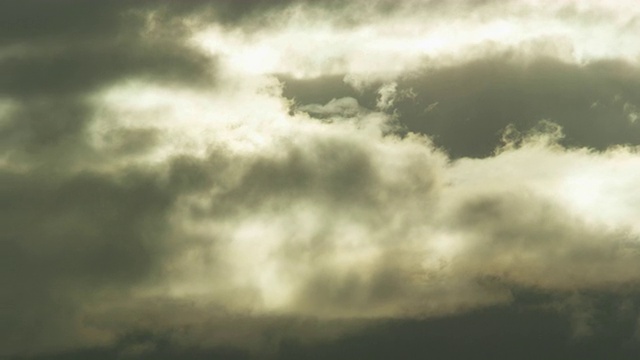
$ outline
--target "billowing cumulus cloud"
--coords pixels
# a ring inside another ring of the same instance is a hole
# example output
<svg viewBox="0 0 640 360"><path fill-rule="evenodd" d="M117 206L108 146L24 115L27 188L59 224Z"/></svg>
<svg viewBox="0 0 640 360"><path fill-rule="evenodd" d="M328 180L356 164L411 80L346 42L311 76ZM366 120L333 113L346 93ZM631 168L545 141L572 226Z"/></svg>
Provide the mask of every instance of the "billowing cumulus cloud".
<svg viewBox="0 0 640 360"><path fill-rule="evenodd" d="M63 2L8 1L0 5L0 271L4 305L0 307L0 355L15 357L109 358L294 357L339 358L355 347L366 357L389 355L376 349L395 338L389 348L407 348L419 358L431 351L410 339L425 337L435 353L454 358L483 349L508 358L550 345L557 356L580 357L594 349L621 358L638 350L638 284L640 280L640 166L638 116L640 83L637 45L632 39L638 24L634 6L595 1L549 2L539 1L267 2ZM482 342L485 325L497 336L483 348ZM525 328L543 337L545 345L526 339ZM467 348L453 344L454 333L467 336ZM519 345L499 347L497 339Z"/></svg>

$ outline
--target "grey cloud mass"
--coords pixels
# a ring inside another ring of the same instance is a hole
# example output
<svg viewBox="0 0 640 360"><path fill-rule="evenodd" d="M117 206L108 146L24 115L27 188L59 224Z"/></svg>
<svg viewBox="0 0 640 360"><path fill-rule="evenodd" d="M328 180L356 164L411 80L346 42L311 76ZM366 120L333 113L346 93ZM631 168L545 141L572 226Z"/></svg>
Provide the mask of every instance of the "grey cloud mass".
<svg viewBox="0 0 640 360"><path fill-rule="evenodd" d="M629 4L576 0L560 6L549 1L196 1L8 1L0 2L0 357L10 359L325 359L358 358L635 359L640 352L640 205L640 124L640 49L632 42L640 14Z"/></svg>
<svg viewBox="0 0 640 360"><path fill-rule="evenodd" d="M448 151L454 157L482 157L491 155L497 146L501 145L502 132L510 124L520 131L526 131L534 127L541 120L548 120L562 126L565 137L562 141L565 146L594 148L602 150L615 145L640 145L640 137L632 105L639 102L640 77L636 66L622 61L605 61L583 65L567 63L556 59L544 58L523 64L510 58L508 54L447 67L427 70L403 76L398 83L398 93L405 91L405 96L400 95L394 108L407 131L423 133L432 136L435 143ZM282 77L285 84L284 94L299 103L300 110L315 114L319 112L310 103L340 104L353 97L366 107L374 108L377 96L375 84L363 92L350 87L340 75L331 77L299 80ZM413 96L406 96L409 90Z"/></svg>

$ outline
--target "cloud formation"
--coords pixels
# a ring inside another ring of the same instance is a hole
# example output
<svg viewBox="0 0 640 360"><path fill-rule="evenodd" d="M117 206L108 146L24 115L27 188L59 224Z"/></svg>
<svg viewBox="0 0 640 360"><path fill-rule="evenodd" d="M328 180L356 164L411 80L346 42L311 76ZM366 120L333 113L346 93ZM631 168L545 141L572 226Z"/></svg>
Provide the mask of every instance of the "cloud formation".
<svg viewBox="0 0 640 360"><path fill-rule="evenodd" d="M361 335L373 339L403 332L426 319L476 324L484 315L503 323L503 314L518 310L562 315L562 336L596 336L609 320L628 349L637 349L637 285L640 280L640 209L637 107L640 102L636 46L602 47L614 36L624 44L637 25L634 13L605 2L574 1L565 5L529 1L491 2L386 1L337 3L330 1L139 3L66 1L44 5L29 1L9 1L0 6L0 118L0 274L6 306L0 307L0 355L7 356L151 357L179 353L194 357L292 356L325 344L351 343Z"/></svg>

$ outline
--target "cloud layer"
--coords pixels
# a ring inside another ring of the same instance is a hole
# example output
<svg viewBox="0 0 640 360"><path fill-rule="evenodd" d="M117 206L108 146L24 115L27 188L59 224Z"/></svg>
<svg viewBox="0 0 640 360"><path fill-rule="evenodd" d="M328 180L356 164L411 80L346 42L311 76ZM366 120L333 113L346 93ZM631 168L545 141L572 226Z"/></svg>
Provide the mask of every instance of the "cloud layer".
<svg viewBox="0 0 640 360"><path fill-rule="evenodd" d="M72 356L140 357L179 352L193 356L293 356L323 344L355 341L361 333L373 339L403 333L416 322L446 316L474 325L486 310L494 320L517 308L562 315L564 336L596 336L608 321L623 329L618 336L630 349L637 349L637 285L640 280L640 190L638 48L629 38L639 23L633 11L605 2L447 2L429 1L336 3L331 1L141 3L66 1L44 5L29 1L7 1L0 6L0 149L0 277L7 306L0 307L0 355L15 356L62 353ZM615 37L621 46L608 46Z"/></svg>

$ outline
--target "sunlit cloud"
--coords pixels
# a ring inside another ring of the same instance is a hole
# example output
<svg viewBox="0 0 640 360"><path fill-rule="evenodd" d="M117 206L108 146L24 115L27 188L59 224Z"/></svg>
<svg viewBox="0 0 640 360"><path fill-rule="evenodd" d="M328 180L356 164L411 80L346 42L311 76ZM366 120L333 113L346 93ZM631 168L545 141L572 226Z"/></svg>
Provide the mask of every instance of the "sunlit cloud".
<svg viewBox="0 0 640 360"><path fill-rule="evenodd" d="M121 357L152 356L169 347L216 349L226 346L269 357L293 342L333 341L386 321L429 321L489 309L544 310L567 319L576 337L594 336L598 328L598 295L621 299L620 317L638 319L637 285L640 281L640 163L638 125L640 12L632 1L436 1L314 2L299 0L272 4L252 2L101 3L100 8L74 8L80 15L53 12L50 18L29 7L0 4L0 17L12 30L0 35L0 64L8 64L0 85L0 280L6 280L9 306L0 310L0 356L48 355L97 347ZM3 14L14 12L35 26L29 29ZM627 333L638 329L625 323Z"/></svg>
<svg viewBox="0 0 640 360"><path fill-rule="evenodd" d="M636 62L640 52L635 37L638 14L631 4L626 6L604 2L577 2L517 1L489 3L478 8L466 7L464 1L435 6L425 1L408 1L398 4L390 14L377 13L360 1L344 6L344 12L304 5L270 17L266 26L246 31L241 28L228 28L214 24L196 32L192 39L194 43L212 54L219 55L228 66L242 73L257 74L282 73L301 78L335 74L367 74L381 76L390 76L423 67L425 63L436 66L478 58L493 52L510 51L525 59L540 56L556 57L566 61L582 63L599 59L618 58ZM349 26L332 24L330 20L348 16L354 12L360 13Z"/></svg>

